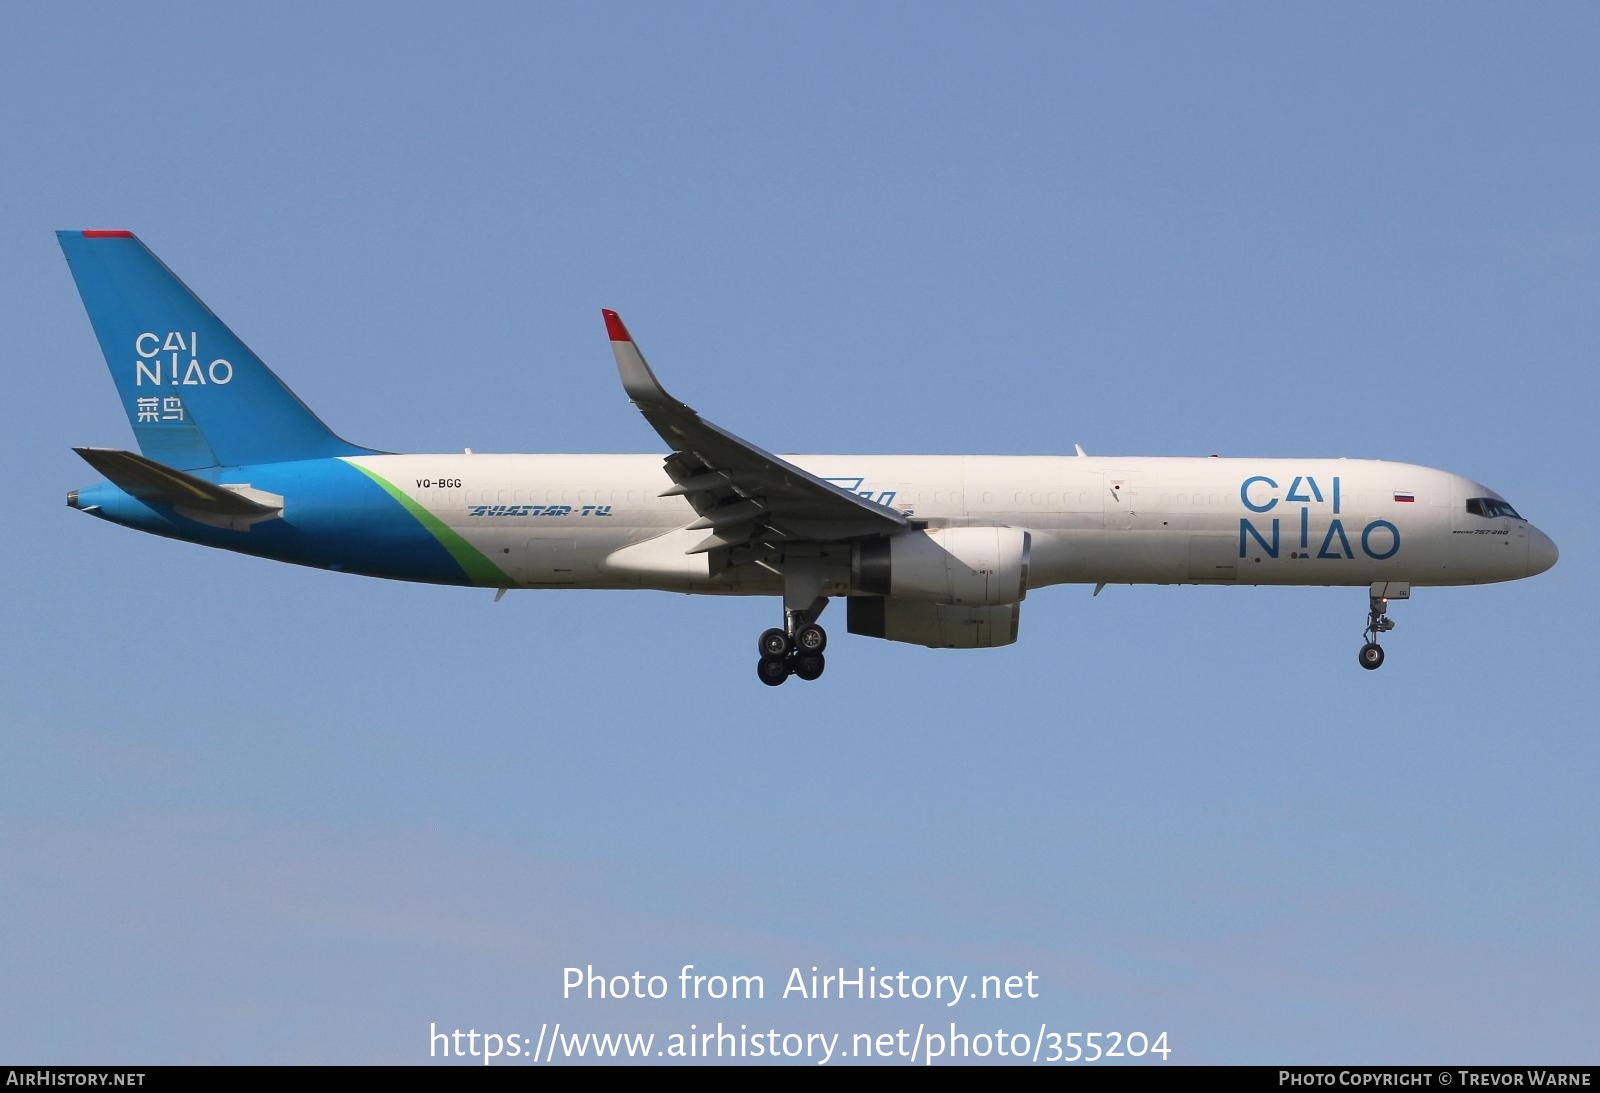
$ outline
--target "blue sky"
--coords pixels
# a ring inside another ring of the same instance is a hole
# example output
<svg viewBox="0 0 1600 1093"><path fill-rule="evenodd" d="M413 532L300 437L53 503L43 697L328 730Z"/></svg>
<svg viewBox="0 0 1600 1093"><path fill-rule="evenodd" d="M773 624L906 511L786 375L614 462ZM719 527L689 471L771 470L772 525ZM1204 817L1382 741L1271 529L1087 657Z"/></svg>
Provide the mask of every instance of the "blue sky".
<svg viewBox="0 0 1600 1093"><path fill-rule="evenodd" d="M1596 10L1578 5L985 6L690 5L442 8L21 6L0 43L0 287L12 387L2 446L11 482L0 578L10 638L0 665L0 1057L31 1062L422 1062L429 1024L531 1035L547 1020L577 1031L677 1031L719 1020L787 1031L888 1031L909 1024L1168 1032L1176 1062L1593 1062L1600 1012L1593 676L1596 512L1590 500L1600 247ZM1559 542L1558 568L1518 585L1422 591L1399 607L1382 672L1355 665L1366 602L1356 590L1063 587L1029 595L1016 647L939 653L836 634L823 682L768 691L753 678L754 635L777 618L776 602L576 591L508 595L347 578L168 542L82 518L61 499L95 477L69 448L131 441L52 229L125 226L139 233L338 432L387 450L659 451L657 439L619 391L598 308L617 307L668 385L716 421L777 451L1351 455L1443 466L1491 483ZM674 975L682 964L781 983L792 966L1040 975L1039 999L946 1010L934 1004L562 1000L563 967Z"/></svg>

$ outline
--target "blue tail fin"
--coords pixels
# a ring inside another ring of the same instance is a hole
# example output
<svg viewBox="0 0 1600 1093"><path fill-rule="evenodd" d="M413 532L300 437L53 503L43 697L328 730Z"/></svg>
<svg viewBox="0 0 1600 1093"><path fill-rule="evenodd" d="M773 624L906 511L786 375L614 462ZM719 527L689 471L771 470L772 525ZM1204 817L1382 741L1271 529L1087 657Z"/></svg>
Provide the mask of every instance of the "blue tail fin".
<svg viewBox="0 0 1600 1093"><path fill-rule="evenodd" d="M368 453L333 434L245 344L130 231L61 231L57 234L142 453L148 458L178 469L245 465Z"/></svg>

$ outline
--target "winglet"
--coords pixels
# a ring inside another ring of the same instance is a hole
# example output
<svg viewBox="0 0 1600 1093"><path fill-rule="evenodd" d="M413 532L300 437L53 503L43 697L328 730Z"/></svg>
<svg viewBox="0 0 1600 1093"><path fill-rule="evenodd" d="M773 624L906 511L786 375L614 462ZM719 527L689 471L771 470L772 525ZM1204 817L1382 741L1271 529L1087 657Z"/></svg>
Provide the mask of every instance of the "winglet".
<svg viewBox="0 0 1600 1093"><path fill-rule="evenodd" d="M637 405L671 406L680 405L664 389L651 370L616 312L608 309L602 310L623 386L630 399Z"/></svg>
<svg viewBox="0 0 1600 1093"><path fill-rule="evenodd" d="M609 309L602 309L602 313L605 320L609 337L614 342L632 342L631 337L617 312Z"/></svg>

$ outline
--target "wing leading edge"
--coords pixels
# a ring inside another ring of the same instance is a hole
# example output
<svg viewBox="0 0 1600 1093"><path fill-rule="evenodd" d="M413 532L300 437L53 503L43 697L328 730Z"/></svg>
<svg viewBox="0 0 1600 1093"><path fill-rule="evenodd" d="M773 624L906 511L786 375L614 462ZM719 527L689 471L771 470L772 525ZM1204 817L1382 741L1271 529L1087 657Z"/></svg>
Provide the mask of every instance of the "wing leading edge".
<svg viewBox="0 0 1600 1093"><path fill-rule="evenodd" d="M848 492L732 434L701 417L695 410L671 396L656 378L616 312L602 310L622 383L629 398L672 450L663 465L673 484L662 496L684 496L700 518L687 526L691 530L706 530L710 534L687 552L698 553L739 546L802 541L832 541L893 533L909 525L902 513Z"/></svg>

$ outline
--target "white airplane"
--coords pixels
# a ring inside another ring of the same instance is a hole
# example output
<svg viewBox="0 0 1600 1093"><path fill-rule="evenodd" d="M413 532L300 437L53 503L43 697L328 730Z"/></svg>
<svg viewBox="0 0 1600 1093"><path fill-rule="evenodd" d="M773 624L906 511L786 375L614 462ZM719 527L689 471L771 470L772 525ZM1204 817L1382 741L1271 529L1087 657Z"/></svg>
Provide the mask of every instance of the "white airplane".
<svg viewBox="0 0 1600 1093"><path fill-rule="evenodd" d="M143 243L127 231L63 231L59 238L142 453L100 448L74 449L109 481L69 493L68 505L107 520L164 536L305 565L395 579L497 588L648 588L694 593L782 596L783 624L759 635L758 676L768 686L822 675L827 635L817 622L830 598L846 597L849 633L940 648L996 648L1016 641L1022 602L1030 589L1069 583L1188 584L1353 586L1367 588L1370 606L1358 663L1373 670L1384 662L1379 636L1393 628L1386 606L1418 587L1501 582L1539 574L1557 562L1557 547L1494 490L1452 472L1384 461L1313 458L1070 457L774 455L717 427L664 390L615 312L603 312L624 390L669 448L669 455L389 454L351 444L332 433Z"/></svg>

